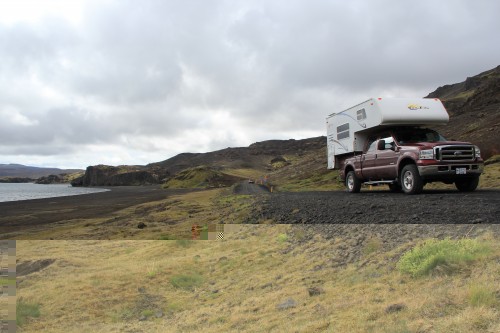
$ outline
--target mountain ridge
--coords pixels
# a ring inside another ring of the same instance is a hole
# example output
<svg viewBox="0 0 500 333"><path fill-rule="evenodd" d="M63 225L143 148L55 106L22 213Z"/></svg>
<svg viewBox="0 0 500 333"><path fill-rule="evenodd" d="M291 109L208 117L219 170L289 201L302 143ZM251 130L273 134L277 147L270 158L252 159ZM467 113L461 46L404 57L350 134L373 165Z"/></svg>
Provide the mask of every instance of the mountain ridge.
<svg viewBox="0 0 500 333"><path fill-rule="evenodd" d="M56 168L36 167L13 163L9 164L0 164L0 177L2 178L19 177L35 179L42 177L46 177L52 175L68 174L72 173L81 172L85 170L79 169L64 169Z"/></svg>

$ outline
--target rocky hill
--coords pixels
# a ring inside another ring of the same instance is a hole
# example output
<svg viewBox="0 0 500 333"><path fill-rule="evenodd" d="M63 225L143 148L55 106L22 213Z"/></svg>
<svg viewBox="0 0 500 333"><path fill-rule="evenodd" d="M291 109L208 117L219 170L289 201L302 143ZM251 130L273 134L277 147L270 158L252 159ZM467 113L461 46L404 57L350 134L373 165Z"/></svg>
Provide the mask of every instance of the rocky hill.
<svg viewBox="0 0 500 333"><path fill-rule="evenodd" d="M236 174L246 174L245 170L252 170L257 173L265 173L272 170L272 161L278 159L283 155L299 155L325 148L326 142L325 136L301 140L271 140L255 143L247 147L226 148L218 151L203 153L183 153L163 161L142 166L122 166L116 167L101 165L88 167L84 176L77 178L72 182L72 186L104 186L127 185L143 185L161 183L165 183L172 179L180 172L202 166L216 169L219 172L225 173L224 179L241 179L241 176L232 178L229 176ZM211 178L206 180L206 184L212 184Z"/></svg>
<svg viewBox="0 0 500 333"><path fill-rule="evenodd" d="M500 153L500 136L498 132L500 129L500 66L472 77L468 77L465 81L440 87L425 97L432 98L438 98L442 100L450 115L450 121L448 125L442 126L436 128L446 137L452 139L458 139L471 142L477 144L482 150L483 157L487 158L493 155Z"/></svg>

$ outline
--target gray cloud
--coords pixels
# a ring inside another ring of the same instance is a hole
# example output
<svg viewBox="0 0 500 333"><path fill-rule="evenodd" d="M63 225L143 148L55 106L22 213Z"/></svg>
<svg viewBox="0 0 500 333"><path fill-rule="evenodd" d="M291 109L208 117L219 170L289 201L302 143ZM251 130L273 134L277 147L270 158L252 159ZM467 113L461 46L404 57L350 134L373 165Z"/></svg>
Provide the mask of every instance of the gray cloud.
<svg viewBox="0 0 500 333"><path fill-rule="evenodd" d="M120 163L149 163L183 151L201 151L248 144L258 140L324 134L324 118L328 114L374 95L425 95L440 85L462 81L466 77L497 66L500 58L500 45L497 41L499 1L489 0L474 3L464 0L449 2L421 1L276 1L128 1L87 2L81 23L77 24L53 17L36 22L0 23L0 141L0 162L23 162L2 159L41 154L57 163L96 164L108 155Z"/></svg>

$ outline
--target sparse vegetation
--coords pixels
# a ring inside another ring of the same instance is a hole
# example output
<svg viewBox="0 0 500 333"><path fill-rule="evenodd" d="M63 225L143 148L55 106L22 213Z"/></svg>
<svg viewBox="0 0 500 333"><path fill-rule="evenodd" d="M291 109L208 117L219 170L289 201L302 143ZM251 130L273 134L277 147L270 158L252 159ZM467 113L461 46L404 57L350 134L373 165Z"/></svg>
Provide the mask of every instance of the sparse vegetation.
<svg viewBox="0 0 500 333"><path fill-rule="evenodd" d="M481 239L467 239L473 243L486 244L490 250L482 258L467 262L451 275L436 274L415 279L405 273L400 274L394 261L412 245L405 242L391 249L383 235L356 242L342 238L327 240L309 230L284 225L258 226L240 225L222 241L194 241L186 248L179 246L176 241L22 241L17 241L17 254L20 261L56 256L60 262L38 273L37 280L28 276L19 284L18 297L30 300L29 304L44 304L37 320L27 320L22 327L25 333L44 331L56 332L125 331L129 330L153 332L177 331L214 333L224 331L254 332L290 329L307 332L432 332L431 328L439 332L498 331L500 324L498 294L500 290L500 278L498 234L484 234ZM290 298L300 304L299 308L278 310L277 305ZM154 262L154 279L147 275L152 266ZM310 288L320 293L312 297L307 293ZM374 225L368 232L381 233ZM462 248L475 249L472 245L463 243ZM359 257L351 257L353 251L358 251ZM286 245L277 240L287 237ZM76 265L80 273L74 274ZM155 317L163 314L161 320Z"/></svg>

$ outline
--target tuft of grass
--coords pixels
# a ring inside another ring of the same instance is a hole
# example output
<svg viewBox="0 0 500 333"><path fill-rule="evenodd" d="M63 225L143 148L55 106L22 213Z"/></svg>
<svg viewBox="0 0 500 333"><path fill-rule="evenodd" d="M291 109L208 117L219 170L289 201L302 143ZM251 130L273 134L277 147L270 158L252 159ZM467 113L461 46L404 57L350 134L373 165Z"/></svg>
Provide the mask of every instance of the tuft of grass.
<svg viewBox="0 0 500 333"><path fill-rule="evenodd" d="M488 245L473 239L469 239L453 240L449 239L439 240L432 239L424 242L405 253L400 259L397 266L400 272L409 274L414 277L425 276L437 270L447 273L451 273L459 268L487 255L491 250Z"/></svg>
<svg viewBox="0 0 500 333"><path fill-rule="evenodd" d="M39 304L24 302L21 298L16 304L16 323L19 327L25 324L28 318L36 318L40 316L40 313Z"/></svg>
<svg viewBox="0 0 500 333"><path fill-rule="evenodd" d="M153 262L147 265L147 274L148 278L154 278L158 272L157 264L156 261L153 261Z"/></svg>
<svg viewBox="0 0 500 333"><path fill-rule="evenodd" d="M491 288L487 286L481 285L474 285L469 288L468 300L469 304L476 307L482 307L480 306L489 307L494 306L497 302L496 295L495 291Z"/></svg>
<svg viewBox="0 0 500 333"><path fill-rule="evenodd" d="M200 274L196 273L192 273L190 274L180 274L172 276L170 279L171 284L176 288L191 291L196 287L200 286L203 282L203 278Z"/></svg>
<svg viewBox="0 0 500 333"><path fill-rule="evenodd" d="M289 235L285 234L282 233L277 236L277 241L280 243L284 243L288 241L288 236Z"/></svg>

